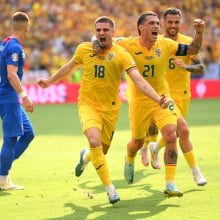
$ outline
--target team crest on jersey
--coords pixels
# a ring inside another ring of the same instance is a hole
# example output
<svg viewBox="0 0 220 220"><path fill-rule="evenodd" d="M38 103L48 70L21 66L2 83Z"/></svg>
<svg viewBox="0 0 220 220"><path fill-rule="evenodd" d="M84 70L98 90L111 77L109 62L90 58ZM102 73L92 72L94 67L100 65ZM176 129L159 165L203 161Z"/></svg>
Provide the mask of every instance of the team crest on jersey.
<svg viewBox="0 0 220 220"><path fill-rule="evenodd" d="M160 58L162 53L160 48L156 48L154 52L155 52L155 55L159 58Z"/></svg>
<svg viewBox="0 0 220 220"><path fill-rule="evenodd" d="M14 62L18 61L19 57L17 53L13 53L11 56L12 61Z"/></svg>
<svg viewBox="0 0 220 220"><path fill-rule="evenodd" d="M111 52L109 53L108 54L107 59L108 61L112 61L114 58L115 54Z"/></svg>

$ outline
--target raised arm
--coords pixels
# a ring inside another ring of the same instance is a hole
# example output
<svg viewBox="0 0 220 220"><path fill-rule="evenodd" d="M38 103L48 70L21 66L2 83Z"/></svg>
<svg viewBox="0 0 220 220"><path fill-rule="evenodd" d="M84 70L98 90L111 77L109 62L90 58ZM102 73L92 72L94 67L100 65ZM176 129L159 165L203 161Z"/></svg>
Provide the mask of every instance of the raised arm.
<svg viewBox="0 0 220 220"><path fill-rule="evenodd" d="M205 22L203 20L199 19L195 19L194 22L193 26L196 32L193 40L190 45L184 44L179 43L178 51L176 53L177 56L186 56L187 54L190 55L194 55L198 53L202 45L203 35L203 31L205 26Z"/></svg>
<svg viewBox="0 0 220 220"><path fill-rule="evenodd" d="M71 59L71 60L60 68L55 74L51 76L47 79L43 78L40 78L37 82L38 85L43 88L46 88L52 84L53 84L60 81L61 80L65 78L73 72L71 70L77 66L79 65L77 64Z"/></svg>
<svg viewBox="0 0 220 220"><path fill-rule="evenodd" d="M141 76L137 69L135 69L130 72L129 71L129 75L134 82L140 90L142 92L147 96L156 102L163 108L167 108L169 105L170 101L165 98L164 96L162 97L160 97L147 81Z"/></svg>
<svg viewBox="0 0 220 220"><path fill-rule="evenodd" d="M188 49L188 54L197 54L199 51L202 45L203 35L203 31L205 26L205 22L203 20L199 19L195 19L194 22L193 26L196 32L193 40Z"/></svg>

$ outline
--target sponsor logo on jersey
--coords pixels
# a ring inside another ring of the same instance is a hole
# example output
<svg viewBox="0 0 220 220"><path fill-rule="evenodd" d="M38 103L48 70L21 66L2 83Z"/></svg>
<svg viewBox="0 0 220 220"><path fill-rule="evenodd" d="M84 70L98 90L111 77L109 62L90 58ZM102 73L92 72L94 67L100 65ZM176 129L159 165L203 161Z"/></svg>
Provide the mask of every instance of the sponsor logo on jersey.
<svg viewBox="0 0 220 220"><path fill-rule="evenodd" d="M12 61L14 62L18 61L19 57L17 53L13 53L11 56Z"/></svg>
<svg viewBox="0 0 220 220"><path fill-rule="evenodd" d="M156 57L160 58L162 53L160 48L156 48L154 52L155 52Z"/></svg>
<svg viewBox="0 0 220 220"><path fill-rule="evenodd" d="M110 52L109 54L108 52L107 59L108 61L112 61L114 59L115 55L114 53Z"/></svg>
<svg viewBox="0 0 220 220"><path fill-rule="evenodd" d="M105 56L99 56L98 58L101 60L105 60Z"/></svg>
<svg viewBox="0 0 220 220"><path fill-rule="evenodd" d="M155 58L152 56L147 56L143 59L152 60Z"/></svg>

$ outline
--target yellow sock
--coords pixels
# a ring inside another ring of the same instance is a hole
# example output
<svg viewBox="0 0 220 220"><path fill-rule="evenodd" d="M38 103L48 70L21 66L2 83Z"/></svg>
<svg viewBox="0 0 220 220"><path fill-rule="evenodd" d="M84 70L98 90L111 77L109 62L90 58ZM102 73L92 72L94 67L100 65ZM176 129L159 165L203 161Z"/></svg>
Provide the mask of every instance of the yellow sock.
<svg viewBox="0 0 220 220"><path fill-rule="evenodd" d="M165 164L165 178L166 182L174 182L176 171L176 164Z"/></svg>
<svg viewBox="0 0 220 220"><path fill-rule="evenodd" d="M189 151L191 152L184 153L184 156L187 162L190 167L190 168L194 168L196 165L195 157L193 151Z"/></svg>
<svg viewBox="0 0 220 220"><path fill-rule="evenodd" d="M93 164L94 168L95 166L96 171L105 187L107 187L111 185L112 184L110 178L107 164L105 156L103 152L102 146L98 146L100 147L91 148L90 146L90 154L91 160Z"/></svg>
<svg viewBox="0 0 220 220"><path fill-rule="evenodd" d="M135 156L131 157L127 152L127 156L126 159L129 164L134 164L135 159L136 155L135 153Z"/></svg>
<svg viewBox="0 0 220 220"><path fill-rule="evenodd" d="M163 138L161 137L159 141L157 143L159 148L165 147L165 143Z"/></svg>
<svg viewBox="0 0 220 220"><path fill-rule="evenodd" d="M148 148L148 144L151 142L156 142L158 137L158 135L147 135L145 138L144 143L144 147L147 148Z"/></svg>

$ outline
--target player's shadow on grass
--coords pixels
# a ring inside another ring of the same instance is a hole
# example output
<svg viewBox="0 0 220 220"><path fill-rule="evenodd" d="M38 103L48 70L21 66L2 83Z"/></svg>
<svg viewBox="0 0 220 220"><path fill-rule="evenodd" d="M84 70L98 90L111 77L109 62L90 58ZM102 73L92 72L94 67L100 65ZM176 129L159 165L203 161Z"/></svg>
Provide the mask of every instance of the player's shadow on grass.
<svg viewBox="0 0 220 220"><path fill-rule="evenodd" d="M137 184L142 180L144 179L144 182L148 183L148 179L150 179L152 175L157 175L157 173L155 172L150 173L146 173L145 170L139 170L135 172L134 181L134 183L129 185L123 177L121 179L113 180L112 181L117 190L120 189L126 189L137 188ZM78 178L77 184L77 188L78 187L82 189L88 189L91 182L89 181L82 181L81 183L81 178ZM96 185L91 188L91 191L94 193L102 193L103 191L103 186L101 185ZM98 176L97 177L98 179Z"/></svg>
<svg viewBox="0 0 220 220"><path fill-rule="evenodd" d="M113 205L106 203L101 204L93 206L89 208L83 207L78 204L70 203L66 203L64 206L65 208L68 207L72 209L73 213L68 215L55 218L49 218L46 220L64 220L73 219L82 220L86 219L107 220L127 219L125 220L144 219L149 218L156 215L160 214L162 212L166 211L166 209L171 207L175 208L179 208L179 205L175 205L171 204L167 205L159 205L165 199L160 191L154 190L148 185L143 187L146 188L148 192L152 193L149 197L144 196L134 199L130 198L129 200L123 200ZM98 216L93 218L89 215L96 215L96 212Z"/></svg>
<svg viewBox="0 0 220 220"><path fill-rule="evenodd" d="M73 213L63 216L55 218L49 218L46 220L67 220L74 219L81 220L85 219L108 220L127 219L125 220L144 219L157 215L165 211L168 207L178 208L179 205L168 204L164 205L159 204L166 199L163 195L163 192L158 190L153 189L150 184L142 184L138 183L139 179L139 174L143 179L142 170L136 173L137 178L134 185L128 185L124 179L113 181L120 195L120 190L127 189L128 195L134 188L137 193L135 196L139 198L129 198L126 195L126 199L121 196L121 201L113 205L108 203L108 199L105 193L103 193L103 187L101 184L91 188L87 186L91 184L90 180L78 185L79 189L82 193L88 197L94 193L96 194L101 193L103 194L103 201L107 201L105 203L92 206L88 208L84 207L77 203L68 203L64 204L65 209L67 207L71 208ZM148 176L145 175L144 178L146 178L146 182L150 175L155 175L153 174L148 174ZM97 216L97 217L92 218L92 215ZM176 197L172 199L177 199ZM92 198L91 201L92 204Z"/></svg>

